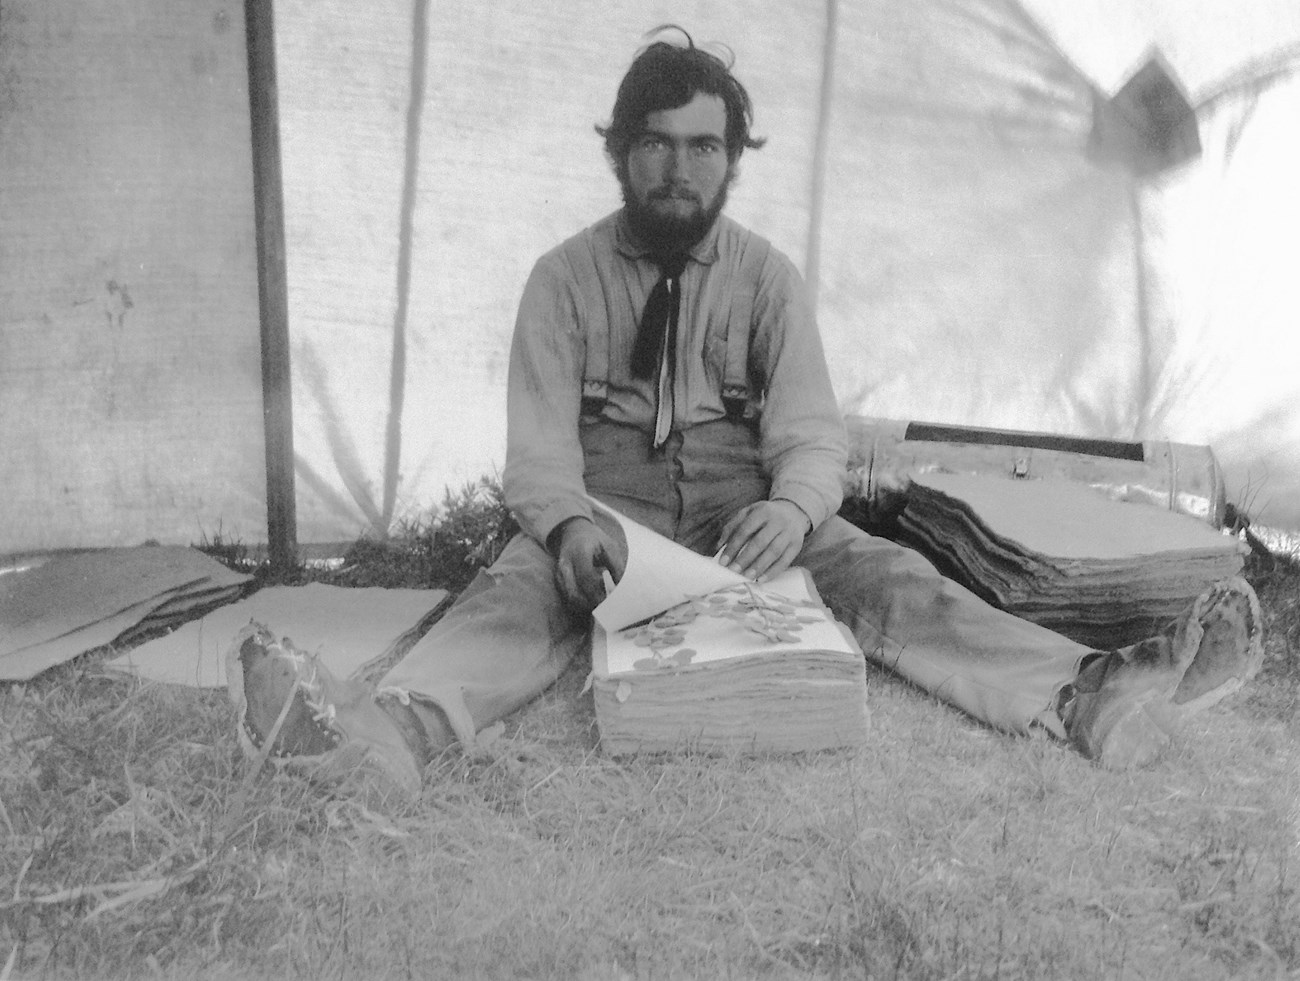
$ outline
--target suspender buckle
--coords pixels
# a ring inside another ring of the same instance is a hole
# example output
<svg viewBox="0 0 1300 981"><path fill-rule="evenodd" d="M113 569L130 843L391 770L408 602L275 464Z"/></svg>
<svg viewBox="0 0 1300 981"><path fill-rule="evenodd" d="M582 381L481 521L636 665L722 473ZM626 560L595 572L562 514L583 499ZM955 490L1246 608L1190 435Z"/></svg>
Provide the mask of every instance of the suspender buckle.
<svg viewBox="0 0 1300 981"><path fill-rule="evenodd" d="M750 412L750 402L748 390L743 386L727 384L723 386L722 397L727 419L732 422L748 422L754 414Z"/></svg>
<svg viewBox="0 0 1300 981"><path fill-rule="evenodd" d="M598 416L602 414L607 403L607 396L608 386L606 381L595 379L583 379L580 412L581 416Z"/></svg>

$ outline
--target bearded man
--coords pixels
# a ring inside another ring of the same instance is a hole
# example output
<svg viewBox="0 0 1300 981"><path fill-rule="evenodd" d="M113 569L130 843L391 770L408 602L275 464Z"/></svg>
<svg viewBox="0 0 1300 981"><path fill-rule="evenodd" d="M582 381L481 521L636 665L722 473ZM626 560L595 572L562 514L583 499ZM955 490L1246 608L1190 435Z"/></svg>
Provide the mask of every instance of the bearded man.
<svg viewBox="0 0 1300 981"><path fill-rule="evenodd" d="M1260 658L1259 604L1239 578L1215 585L1160 637L1120 652L1097 652L990 606L907 548L866 533L837 516L846 469L845 434L809 302L794 264L774 246L722 214L743 151L755 148L750 98L725 61L687 42L653 42L636 57L620 86L609 127L598 129L622 190L623 207L552 250L536 262L520 304L510 360L505 498L523 530L374 691L331 678L318 663L260 627L250 628L233 649L230 675L248 745L313 756L336 767L369 761L414 793L429 757L525 704L557 679L573 658L589 648L592 610L604 596L603 572L618 580L625 560L622 542L596 521L588 494L663 535L761 581L796 563L809 571L825 603L851 630L868 656L995 728L1023 734L1037 727L1111 766L1147 763L1167 742L1172 719L1231 690Z"/></svg>

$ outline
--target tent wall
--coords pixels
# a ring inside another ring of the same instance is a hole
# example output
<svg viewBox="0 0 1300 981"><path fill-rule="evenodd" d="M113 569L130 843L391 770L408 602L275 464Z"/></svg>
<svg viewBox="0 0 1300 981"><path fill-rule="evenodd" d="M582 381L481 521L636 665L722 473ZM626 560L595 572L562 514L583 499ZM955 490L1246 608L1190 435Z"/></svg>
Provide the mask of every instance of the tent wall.
<svg viewBox="0 0 1300 981"><path fill-rule="evenodd" d="M1143 423L1146 431L1174 433L1214 447L1227 477L1230 498L1255 519L1289 529L1300 529L1300 279L1295 272L1300 251L1300 192L1294 175L1300 172L1300 74L1258 92L1239 91L1225 95L1199 112L1204 156L1200 166L1182 169L1152 186L1143 198L1143 223L1148 232L1146 254L1152 282L1151 333L1155 362Z"/></svg>
<svg viewBox="0 0 1300 981"><path fill-rule="evenodd" d="M848 411L867 415L1100 436L1132 437L1141 409L1135 374L1143 356L1137 311L1135 181L1121 166L1089 159L1094 92L1063 60L1044 35L1007 3L974 2L901 5L886 12L877 5L846 5L839 46L855 54L862 69L845 77L835 93L820 315L839 396Z"/></svg>
<svg viewBox="0 0 1300 981"><path fill-rule="evenodd" d="M177 3L166 0L5 0L0 7L0 472L5 498L0 513L0 553L75 546L133 544L149 539L189 542L218 534L258 541L265 535L265 498L257 299L242 6L229 0Z"/></svg>
<svg viewBox="0 0 1300 981"><path fill-rule="evenodd" d="M505 374L516 303L531 265L542 252L620 204L597 134L643 31L670 20L732 48L769 146L745 155L729 210L817 275L818 314L845 412L1080 435L1211 444L1224 465L1232 498L1265 523L1300 528L1300 340L1297 286L1297 76L1212 99L1218 80L1300 42L1300 8L1290 0L1261 0L1231 38L1234 4L1193 0L1198 13L1131 0L919 0L907 4L832 0L439 4L429 0L385 0L360 8L343 0L275 0L300 542L382 534L504 462ZM174 4L158 0L4 0L0 8L0 453L8 505L0 522L0 551L227 534L260 541L266 522L243 9L231 0ZM1096 148L1093 117L1156 42L1198 108L1202 157L1154 176ZM822 100L828 54L835 72Z"/></svg>

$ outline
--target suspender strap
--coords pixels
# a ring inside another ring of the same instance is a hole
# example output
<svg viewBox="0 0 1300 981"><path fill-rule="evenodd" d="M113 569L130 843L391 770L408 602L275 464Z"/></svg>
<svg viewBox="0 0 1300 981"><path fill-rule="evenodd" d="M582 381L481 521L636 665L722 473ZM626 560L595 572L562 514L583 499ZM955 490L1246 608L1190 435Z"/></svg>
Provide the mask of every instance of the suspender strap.
<svg viewBox="0 0 1300 981"><path fill-rule="evenodd" d="M732 305L727 324L726 355L721 396L729 420L737 422L756 417L761 409L763 394L759 380L758 391L753 390L749 359L753 328L753 309L754 291L760 281L761 271L772 245L760 236L750 233L746 237L732 274Z"/></svg>
<svg viewBox="0 0 1300 981"><path fill-rule="evenodd" d="M607 325L602 329L591 329L587 311L602 311L605 306L605 300L593 253L586 238L582 237L571 242L565 250L581 294L578 298L578 328L585 338L585 362L583 375L580 411L582 415L599 415L606 404L610 371L609 336Z"/></svg>
<svg viewBox="0 0 1300 981"><path fill-rule="evenodd" d="M743 306L745 310L733 311L733 316L728 320L724 377L721 395L728 419L739 422L743 419L749 399L749 383L748 362L752 309L747 297L744 302L737 302L737 306Z"/></svg>

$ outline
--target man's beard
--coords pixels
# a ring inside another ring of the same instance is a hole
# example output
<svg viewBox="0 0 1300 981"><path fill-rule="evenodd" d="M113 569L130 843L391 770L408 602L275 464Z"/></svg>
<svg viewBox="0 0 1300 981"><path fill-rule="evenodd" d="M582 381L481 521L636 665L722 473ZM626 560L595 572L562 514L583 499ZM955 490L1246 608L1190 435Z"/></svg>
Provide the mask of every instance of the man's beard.
<svg viewBox="0 0 1300 981"><path fill-rule="evenodd" d="M673 193L669 189L659 188L651 192L647 202L638 201L628 182L623 180L622 188L625 211L629 224L637 239L655 254L686 253L705 236L725 206L731 178L729 173L713 200L707 207L700 205L686 218L655 211L654 200Z"/></svg>

